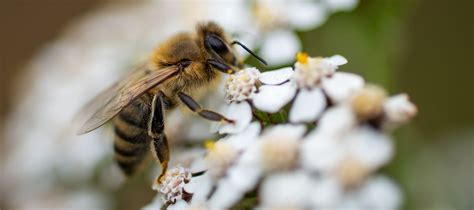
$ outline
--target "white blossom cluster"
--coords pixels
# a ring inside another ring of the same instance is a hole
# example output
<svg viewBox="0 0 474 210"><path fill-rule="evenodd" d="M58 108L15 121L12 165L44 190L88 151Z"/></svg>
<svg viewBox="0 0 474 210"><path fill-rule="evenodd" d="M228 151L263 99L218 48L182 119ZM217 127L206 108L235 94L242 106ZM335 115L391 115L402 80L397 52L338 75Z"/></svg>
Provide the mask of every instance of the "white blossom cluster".
<svg viewBox="0 0 474 210"><path fill-rule="evenodd" d="M285 68L261 73L255 68L247 68L229 77L225 84L226 98L229 102L227 117L236 121L236 124L223 124L219 126L219 133L227 135L216 141L208 141L205 145L208 151L205 156L196 158L190 167L192 170L205 171L203 175L191 178L190 184L181 187L194 196L189 200L180 200L166 207L170 209L190 209L194 208L217 209L225 209L250 203L251 207L267 209L387 209L398 209L402 202L402 196L397 186L387 177L376 174L377 170L388 163L394 155L393 143L388 132L411 119L417 112L416 106L410 102L406 93L389 97L381 87L365 83L362 77L351 73L337 72L338 67L346 63L346 59L339 55L328 57L310 57L306 54L299 52L294 68ZM162 203L156 202L146 208L158 208Z"/></svg>
<svg viewBox="0 0 474 210"><path fill-rule="evenodd" d="M357 5L358 0L288 1L274 1L258 0L251 4L247 0L225 1L204 0L200 1L173 1L140 0L132 2L124 1L106 3L70 23L55 40L45 45L31 61L27 67L21 84L26 84L15 98L13 110L5 121L5 151L9 151L7 157L0 161L4 167L2 179L10 181L2 183L1 189L17 189L5 196L8 206L19 209L40 208L77 208L77 203L83 204L86 209L107 209L111 204L110 189L116 189L124 179L113 163L104 168L102 162L111 158L111 136L110 129L102 129L83 136L77 136L71 126L71 119L86 102L115 81L135 64L147 56L150 50L166 38L180 31L193 31L196 23L200 21L216 21L230 34L250 48L260 47L262 56L275 65L293 59L293 54L301 48L301 44L294 32L313 29L321 25L333 12L350 10ZM198 123L178 110L167 115L167 135L172 139L170 144L175 144L183 139L200 138L208 135L208 127L203 128ZM107 189L86 184L97 177ZM64 188L65 183L81 186L87 186L80 190ZM283 46L291 49L274 49L275 46ZM271 17L278 17L277 21L267 18L269 13ZM42 177L43 182L38 182L38 177ZM220 128L220 132L225 132L225 128ZM175 132L184 129L188 132ZM274 52L289 52L283 54Z"/></svg>
<svg viewBox="0 0 474 210"><path fill-rule="evenodd" d="M355 8L360 0L320 0L316 1L310 0L257 0L247 1L243 0L227 1L204 0L199 3L206 5L206 10L201 10L211 19L215 20L222 25L227 30L232 32L236 38L252 48L260 48L259 54L267 60L270 65L281 65L291 63L295 53L301 50L302 45L295 31L307 31L321 26L328 18L332 13L340 11L349 11ZM193 15L200 12L193 11Z"/></svg>
<svg viewBox="0 0 474 210"><path fill-rule="evenodd" d="M156 183L153 185L153 189L156 190L165 195L164 198L164 202L170 204L174 204L178 200L187 200L191 199L192 195L188 193L184 190L184 185L189 183L192 175L190 171L182 167L178 166L169 171L167 176L163 179L161 184Z"/></svg>

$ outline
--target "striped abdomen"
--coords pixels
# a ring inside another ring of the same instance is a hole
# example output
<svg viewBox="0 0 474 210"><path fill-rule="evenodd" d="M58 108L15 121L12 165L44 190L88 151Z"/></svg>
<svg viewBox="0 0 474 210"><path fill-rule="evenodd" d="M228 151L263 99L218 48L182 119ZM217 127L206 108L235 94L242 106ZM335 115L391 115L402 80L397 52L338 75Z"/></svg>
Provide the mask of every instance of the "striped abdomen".
<svg viewBox="0 0 474 210"><path fill-rule="evenodd" d="M127 175L132 175L137 169L146 157L150 149L150 144L151 138L148 134L147 126L151 108L151 104L152 98L150 94L146 93L134 101L120 112L114 119L114 126L115 136L114 143L115 159L123 172Z"/></svg>

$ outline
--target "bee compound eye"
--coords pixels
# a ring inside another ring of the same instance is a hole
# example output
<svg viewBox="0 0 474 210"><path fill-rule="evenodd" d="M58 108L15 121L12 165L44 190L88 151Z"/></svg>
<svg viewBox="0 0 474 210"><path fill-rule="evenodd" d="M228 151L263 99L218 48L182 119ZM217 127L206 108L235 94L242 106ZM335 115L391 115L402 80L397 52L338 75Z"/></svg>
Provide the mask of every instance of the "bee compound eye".
<svg viewBox="0 0 474 210"><path fill-rule="evenodd" d="M218 37L214 35L210 34L206 36L205 40L207 45L213 50L217 53L220 54L224 53L228 51L228 48L224 42Z"/></svg>

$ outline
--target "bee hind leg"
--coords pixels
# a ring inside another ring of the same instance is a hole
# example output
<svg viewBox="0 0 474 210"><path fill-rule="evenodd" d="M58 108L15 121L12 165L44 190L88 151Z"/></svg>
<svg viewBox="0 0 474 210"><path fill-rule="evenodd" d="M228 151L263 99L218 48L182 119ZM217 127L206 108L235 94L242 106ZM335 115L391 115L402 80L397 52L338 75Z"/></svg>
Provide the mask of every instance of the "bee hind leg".
<svg viewBox="0 0 474 210"><path fill-rule="evenodd" d="M204 109L190 96L182 92L179 92L178 95L181 101L192 111L198 114L202 117L209 120L214 121L218 121L230 123L234 123L234 121L229 119L218 113L210 110Z"/></svg>
<svg viewBox="0 0 474 210"><path fill-rule="evenodd" d="M164 101L166 97L160 90L153 98L150 117L148 123L148 134L152 139L151 144L151 148L152 152L161 165L162 171L157 180L159 183L161 180L166 173L170 157L169 156L169 147L168 143L167 138L164 132Z"/></svg>

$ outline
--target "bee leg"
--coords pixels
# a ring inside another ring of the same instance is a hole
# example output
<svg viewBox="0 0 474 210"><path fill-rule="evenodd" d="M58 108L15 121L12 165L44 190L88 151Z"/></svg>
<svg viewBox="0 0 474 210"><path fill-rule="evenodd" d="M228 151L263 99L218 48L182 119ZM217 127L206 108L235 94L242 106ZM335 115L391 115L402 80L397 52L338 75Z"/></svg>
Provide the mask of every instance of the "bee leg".
<svg viewBox="0 0 474 210"><path fill-rule="evenodd" d="M148 123L148 135L152 138L151 145L151 150L155 157L160 163L162 170L161 174L159 176L157 181L160 182L162 178L166 173L169 160L169 147L168 142L166 136L164 132L164 100L166 96L160 91L153 97L150 117Z"/></svg>
<svg viewBox="0 0 474 210"><path fill-rule="evenodd" d="M230 123L233 123L234 121L229 119L218 113L213 111L204 109L193 99L188 95L182 92L179 92L178 95L181 101L192 111L198 114L202 117L209 120L214 121L222 121Z"/></svg>

